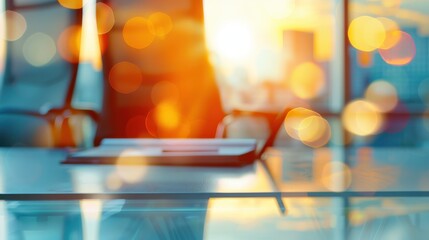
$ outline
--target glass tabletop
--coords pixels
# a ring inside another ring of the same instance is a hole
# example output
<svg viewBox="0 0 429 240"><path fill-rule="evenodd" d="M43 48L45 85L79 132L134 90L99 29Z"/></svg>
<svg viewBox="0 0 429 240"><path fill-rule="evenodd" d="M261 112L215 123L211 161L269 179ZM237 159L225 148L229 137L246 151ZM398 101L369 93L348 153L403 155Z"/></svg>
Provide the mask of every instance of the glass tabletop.
<svg viewBox="0 0 429 240"><path fill-rule="evenodd" d="M284 198L283 200L287 206L287 211L284 215L279 211L275 200L271 198L212 198L208 200L126 200L120 199L110 200L50 201L0 201L0 239L305 239L424 239L429 225L429 208L426 204L429 198L376 198L372 197L362 198Z"/></svg>
<svg viewBox="0 0 429 240"><path fill-rule="evenodd" d="M323 196L368 197L373 196L396 197L429 196L429 186L428 182L429 170L429 162L427 156L429 156L429 149L422 148L402 147L331 147L315 149L280 148L270 149L265 156L267 166L279 190L285 196Z"/></svg>
<svg viewBox="0 0 429 240"><path fill-rule="evenodd" d="M14 148L0 148L0 199L7 200L62 200L96 198L122 198L126 199L157 198L186 199L233 196L275 196L275 192L267 171L260 162L241 167L184 167L144 165L65 165L60 163L67 157L67 151L62 149Z"/></svg>

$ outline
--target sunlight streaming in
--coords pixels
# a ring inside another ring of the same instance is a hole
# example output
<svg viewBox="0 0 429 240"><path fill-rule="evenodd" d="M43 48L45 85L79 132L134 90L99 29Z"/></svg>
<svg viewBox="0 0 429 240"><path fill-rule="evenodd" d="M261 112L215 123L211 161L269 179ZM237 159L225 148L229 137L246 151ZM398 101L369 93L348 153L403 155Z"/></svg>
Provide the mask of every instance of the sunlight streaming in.
<svg viewBox="0 0 429 240"><path fill-rule="evenodd" d="M80 200L80 207L82 215L83 240L98 240L99 238L100 223L102 211L102 200L90 199Z"/></svg>
<svg viewBox="0 0 429 240"><path fill-rule="evenodd" d="M237 61L242 60L250 56L251 51L253 47L252 47L254 35L253 37L250 27L246 23L242 22L231 22L219 30L217 34L216 41L215 51L222 56L224 56L229 59Z"/></svg>
<svg viewBox="0 0 429 240"><path fill-rule="evenodd" d="M92 64L93 68L97 70L101 70L102 66L102 61L101 57L100 46L97 31L97 18L95 18L96 14L96 7L95 0L88 0L88 3L84 6L83 13L82 41L81 51L80 56L80 62L85 63L87 62Z"/></svg>

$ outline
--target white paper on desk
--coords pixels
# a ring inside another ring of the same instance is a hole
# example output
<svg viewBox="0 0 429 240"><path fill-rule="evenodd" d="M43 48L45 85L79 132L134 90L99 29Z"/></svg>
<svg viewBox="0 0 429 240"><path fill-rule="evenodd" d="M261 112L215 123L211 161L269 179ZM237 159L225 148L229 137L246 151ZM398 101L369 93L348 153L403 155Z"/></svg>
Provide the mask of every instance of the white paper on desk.
<svg viewBox="0 0 429 240"><path fill-rule="evenodd" d="M80 164L84 160L90 161L93 160L108 161L118 157L125 158L136 158L143 157L147 160L151 161L155 164L179 164L202 165L206 164L213 165L225 163L226 164L236 161L240 166L240 161L249 162L254 160L254 154L256 147L256 139L106 139L102 141L100 146L80 152L73 153L68 159L72 161L79 161Z"/></svg>

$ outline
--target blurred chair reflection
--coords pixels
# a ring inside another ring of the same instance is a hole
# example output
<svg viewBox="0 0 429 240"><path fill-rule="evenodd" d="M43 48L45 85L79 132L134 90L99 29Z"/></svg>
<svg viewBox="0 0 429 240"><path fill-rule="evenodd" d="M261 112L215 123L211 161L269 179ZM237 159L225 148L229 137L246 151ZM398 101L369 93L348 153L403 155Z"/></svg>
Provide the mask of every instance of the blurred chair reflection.
<svg viewBox="0 0 429 240"><path fill-rule="evenodd" d="M73 10L65 8L55 0L6 0L5 20L6 32L6 47L4 73L0 97L0 146L35 146L50 147L73 146L78 145L81 140L75 139L71 123L84 116L97 119L96 113L90 110L75 109L71 106L78 68L80 41L80 31L82 16L82 10Z"/></svg>

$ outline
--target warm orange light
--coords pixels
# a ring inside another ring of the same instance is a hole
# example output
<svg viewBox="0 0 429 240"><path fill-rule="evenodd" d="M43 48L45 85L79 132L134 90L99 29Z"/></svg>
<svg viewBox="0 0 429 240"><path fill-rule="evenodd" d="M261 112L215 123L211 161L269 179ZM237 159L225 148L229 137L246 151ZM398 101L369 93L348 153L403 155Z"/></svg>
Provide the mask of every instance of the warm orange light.
<svg viewBox="0 0 429 240"><path fill-rule="evenodd" d="M405 65L409 63L414 59L416 52L416 47L413 39L409 34L404 32L400 32L400 40L392 47L388 49L379 49L379 52L384 61L389 64L399 66Z"/></svg>
<svg viewBox="0 0 429 240"><path fill-rule="evenodd" d="M114 13L110 6L107 5L101 2L97 2L99 3L96 3L96 12L97 26L98 34L104 34L108 32L113 28L115 21Z"/></svg>
<svg viewBox="0 0 429 240"><path fill-rule="evenodd" d="M352 182L352 172L348 166L348 165L338 161L331 161L326 164L323 168L321 177L322 177L321 181L324 186L328 189L335 192L339 192L347 190L350 186Z"/></svg>
<svg viewBox="0 0 429 240"><path fill-rule="evenodd" d="M146 48L148 46L153 42L154 38L154 36L150 30L149 22L144 18L142 17L134 17L127 21L123 28L123 37L126 44L133 48L140 49Z"/></svg>
<svg viewBox="0 0 429 240"><path fill-rule="evenodd" d="M173 103L168 101L161 102L163 103L158 104L156 108L155 109L155 119L161 129L174 129L178 127L180 122L180 114L177 108L176 104Z"/></svg>
<svg viewBox="0 0 429 240"><path fill-rule="evenodd" d="M386 37L383 43L380 47L380 49L389 49L396 45L399 41L401 37L401 34L400 29L397 23L389 18L379 17L380 18L376 18L383 24L386 34Z"/></svg>
<svg viewBox="0 0 429 240"><path fill-rule="evenodd" d="M152 102L156 105L162 102L167 100L171 102L177 102L179 99L179 91L178 86L173 83L169 81L162 81L160 82L159 82L152 88L151 95Z"/></svg>
<svg viewBox="0 0 429 240"><path fill-rule="evenodd" d="M310 116L301 121L299 128L298 136L301 141L306 145L314 148L318 148L324 146L329 142L331 135L331 130L328 121L323 118L319 116Z"/></svg>
<svg viewBox="0 0 429 240"><path fill-rule="evenodd" d="M173 24L172 20L170 16L164 13L160 12L156 12L156 13L151 14L148 19L151 24L149 29L153 35L157 36L162 38L169 33L170 33L173 28Z"/></svg>
<svg viewBox="0 0 429 240"><path fill-rule="evenodd" d="M122 152L118 158L116 162L116 172L119 177L123 182L128 183L136 183L142 180L145 174L146 168L142 165L145 165L145 159L140 155L142 155L139 151L131 149L127 149ZM132 159L133 164L130 166L130 159Z"/></svg>
<svg viewBox="0 0 429 240"><path fill-rule="evenodd" d="M365 99L371 102L377 106L382 112L387 112L393 110L396 106L398 102L398 98L396 88L391 84L385 81L381 80L374 82L370 84L365 92Z"/></svg>
<svg viewBox="0 0 429 240"><path fill-rule="evenodd" d="M56 54L56 46L54 40L48 35L39 32L32 35L27 39L24 44L23 49L24 58L32 65L38 67L48 64Z"/></svg>
<svg viewBox="0 0 429 240"><path fill-rule="evenodd" d="M57 48L60 55L66 60L70 62L74 62L75 63L79 61L80 49L81 43L81 39L82 31L80 26L70 26L63 31L59 37L57 43Z"/></svg>
<svg viewBox="0 0 429 240"><path fill-rule="evenodd" d="M83 7L86 4L87 0L58 0L58 1L63 7L71 9L79 9Z"/></svg>
<svg viewBox="0 0 429 240"><path fill-rule="evenodd" d="M295 108L288 112L288 113L284 121L284 127L289 136L295 139L300 140L300 136L299 135L301 130L307 126L301 123L307 118L315 116L320 118L320 114L311 110L305 108L299 107L300 108Z"/></svg>
<svg viewBox="0 0 429 240"><path fill-rule="evenodd" d="M373 63L373 52L371 52L357 51L357 56L358 64L362 67L370 67Z"/></svg>
<svg viewBox="0 0 429 240"><path fill-rule="evenodd" d="M9 41L15 41L22 37L25 32L27 28L27 25L26 20L20 13L13 11L8 10L3 14L5 14L6 26L6 32L5 39Z"/></svg>
<svg viewBox="0 0 429 240"><path fill-rule="evenodd" d="M291 89L295 95L303 99L309 99L314 98L320 95L325 85L325 78L323 70L317 65L311 62L307 62L297 66L293 71L291 77L290 81L290 85Z"/></svg>
<svg viewBox="0 0 429 240"><path fill-rule="evenodd" d="M366 16L361 16L354 19L350 24L348 30L348 35L351 45L357 49L363 51L369 52L375 50L381 46L384 42L386 37L386 33L383 24L377 19L372 17Z"/></svg>
<svg viewBox="0 0 429 240"><path fill-rule="evenodd" d="M357 100L348 104L344 110L342 116L342 120L345 128L350 132L354 134L362 136L366 136L375 134L380 131L383 123L383 117L380 111L376 105L367 101L363 100Z"/></svg>
<svg viewBox="0 0 429 240"><path fill-rule="evenodd" d="M134 64L127 62L121 62L116 64L110 69L109 76L109 82L111 86L115 90L120 93L127 94L131 93L137 90L140 86L143 80L142 74L140 68Z"/></svg>

